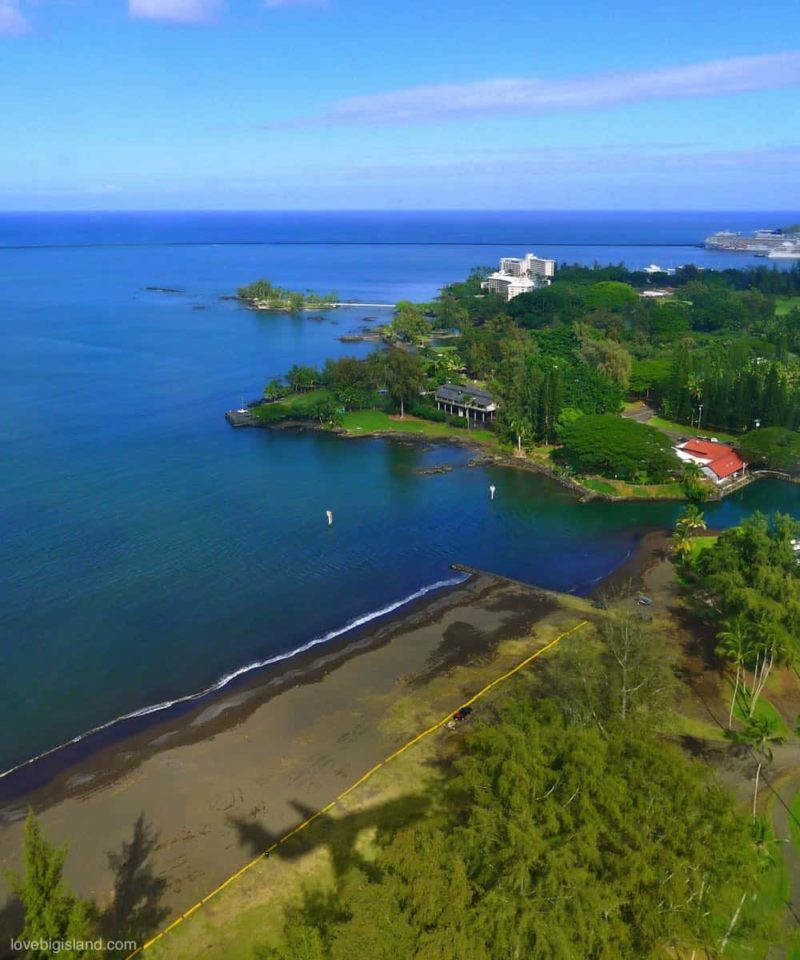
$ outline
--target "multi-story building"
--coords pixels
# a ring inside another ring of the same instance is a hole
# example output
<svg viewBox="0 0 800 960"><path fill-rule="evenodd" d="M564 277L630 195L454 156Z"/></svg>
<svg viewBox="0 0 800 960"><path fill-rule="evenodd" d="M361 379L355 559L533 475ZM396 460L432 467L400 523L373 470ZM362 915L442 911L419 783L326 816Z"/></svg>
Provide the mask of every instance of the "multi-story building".
<svg viewBox="0 0 800 960"><path fill-rule="evenodd" d="M457 385L446 383L438 388L435 395L437 408L450 414L480 421L493 420L496 414L497 406L493 396L485 390L466 385Z"/></svg>
<svg viewBox="0 0 800 960"><path fill-rule="evenodd" d="M508 300L520 294L530 292L542 286L549 285L555 273L556 260L541 258L529 252L524 258L501 257L499 270L489 275L481 284L483 289L502 295Z"/></svg>

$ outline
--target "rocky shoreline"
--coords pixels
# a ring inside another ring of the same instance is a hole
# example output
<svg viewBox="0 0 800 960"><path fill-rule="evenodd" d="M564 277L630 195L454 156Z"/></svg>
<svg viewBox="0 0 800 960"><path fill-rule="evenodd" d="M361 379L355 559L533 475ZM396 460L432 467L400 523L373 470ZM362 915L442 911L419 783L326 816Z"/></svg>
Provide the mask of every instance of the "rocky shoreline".
<svg viewBox="0 0 800 960"><path fill-rule="evenodd" d="M354 433L342 428L328 427L305 420L285 420L274 422L260 422L250 410L227 411L225 417L229 424L236 428L252 427L276 430L301 432L307 430L335 435L345 440L374 439L383 439L432 444L453 444L481 451L483 456L470 462L470 466L489 464L532 472L547 476L579 496L582 502L598 499L613 502L640 502L642 498L619 496L589 489L574 478L562 475L547 465L515 455L487 453L485 444L468 436L457 436L435 437L410 431L394 430L377 430ZM680 498L654 497L650 499L675 500Z"/></svg>

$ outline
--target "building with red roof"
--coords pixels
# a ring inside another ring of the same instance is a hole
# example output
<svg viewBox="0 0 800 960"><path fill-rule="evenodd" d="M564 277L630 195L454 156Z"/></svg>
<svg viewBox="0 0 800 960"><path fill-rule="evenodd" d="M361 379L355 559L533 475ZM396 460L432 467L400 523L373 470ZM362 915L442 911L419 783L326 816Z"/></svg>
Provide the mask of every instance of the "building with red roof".
<svg viewBox="0 0 800 960"><path fill-rule="evenodd" d="M714 440L702 438L692 438L678 445L674 450L679 458L685 462L694 462L699 464L704 474L714 482L718 484L743 474L746 469L747 464L732 447Z"/></svg>

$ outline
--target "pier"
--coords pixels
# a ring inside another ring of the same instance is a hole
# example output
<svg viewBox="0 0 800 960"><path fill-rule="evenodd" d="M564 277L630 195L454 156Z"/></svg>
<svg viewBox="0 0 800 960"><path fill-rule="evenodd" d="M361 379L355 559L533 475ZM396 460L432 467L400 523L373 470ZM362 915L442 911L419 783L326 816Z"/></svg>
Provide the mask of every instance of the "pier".
<svg viewBox="0 0 800 960"><path fill-rule="evenodd" d="M240 410L230 410L225 413L225 418L231 426L236 428L243 427L248 427L257 425L257 421L251 410L238 409Z"/></svg>

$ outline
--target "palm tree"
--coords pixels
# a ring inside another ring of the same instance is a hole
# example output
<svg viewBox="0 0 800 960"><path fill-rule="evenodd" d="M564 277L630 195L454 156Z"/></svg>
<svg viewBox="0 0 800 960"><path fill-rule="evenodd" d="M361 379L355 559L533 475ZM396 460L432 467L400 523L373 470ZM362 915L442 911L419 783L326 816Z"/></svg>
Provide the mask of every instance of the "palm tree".
<svg viewBox="0 0 800 960"><path fill-rule="evenodd" d="M683 475L686 480L696 480L700 478L702 474L699 464L695 461L686 461L683 466Z"/></svg>
<svg viewBox="0 0 800 960"><path fill-rule="evenodd" d="M750 640L749 660L755 655L755 666L753 670L753 685L750 694L750 705L749 716L753 716L756 704L765 686L775 662L786 665L791 662L792 656L786 645L786 641L777 624L771 621L767 615L762 615L754 625Z"/></svg>
<svg viewBox="0 0 800 960"><path fill-rule="evenodd" d="M528 430L528 424L524 417L519 413L512 413L508 420L509 429L517 436L517 449L519 454L522 455L523 449L523 438L527 438Z"/></svg>
<svg viewBox="0 0 800 960"><path fill-rule="evenodd" d="M755 756L757 764L753 798L752 813L753 821L758 817L756 812L760 775L763 766L772 762L773 757L772 746L783 742L784 738L775 733L776 725L773 719L766 717L751 717L745 729L738 735L737 739L750 746Z"/></svg>
<svg viewBox="0 0 800 960"><path fill-rule="evenodd" d="M673 552L679 560L686 561L692 550L692 538L688 529L678 524L673 533L672 542Z"/></svg>
<svg viewBox="0 0 800 960"><path fill-rule="evenodd" d="M678 521L678 525L685 528L688 531L708 529L703 513L696 504L689 504L683 511Z"/></svg>
<svg viewBox="0 0 800 960"><path fill-rule="evenodd" d="M727 623L725 628L717 636L718 645L716 649L717 654L724 657L736 666L734 691L731 700L728 729L732 727L733 714L739 691L740 684L749 650L747 625L741 617L736 617L735 619Z"/></svg>

